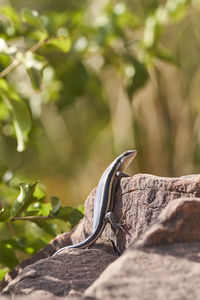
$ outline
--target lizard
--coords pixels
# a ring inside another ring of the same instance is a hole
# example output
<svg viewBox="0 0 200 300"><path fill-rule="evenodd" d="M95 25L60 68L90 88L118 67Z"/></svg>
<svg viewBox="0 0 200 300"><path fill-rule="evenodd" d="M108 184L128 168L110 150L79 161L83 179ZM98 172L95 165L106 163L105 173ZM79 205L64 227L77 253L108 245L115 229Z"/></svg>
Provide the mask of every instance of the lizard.
<svg viewBox="0 0 200 300"><path fill-rule="evenodd" d="M138 152L135 150L127 150L127 151L118 156L106 169L102 175L99 181L96 192L94 203L93 223L92 228L91 234L83 241L79 243L66 246L60 249L53 254L53 256L58 254L67 249L74 248L84 248L89 246L95 242L101 234L107 222L110 222L113 227L124 229L121 224L114 221L113 209L114 203L114 196L116 188L117 183L121 176L123 172L133 159Z"/></svg>

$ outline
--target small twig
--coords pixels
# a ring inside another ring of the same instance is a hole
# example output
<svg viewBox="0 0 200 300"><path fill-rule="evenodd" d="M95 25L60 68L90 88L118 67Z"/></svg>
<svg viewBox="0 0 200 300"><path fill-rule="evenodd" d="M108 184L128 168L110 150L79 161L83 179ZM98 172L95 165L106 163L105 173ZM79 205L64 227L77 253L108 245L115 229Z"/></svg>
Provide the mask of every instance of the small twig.
<svg viewBox="0 0 200 300"><path fill-rule="evenodd" d="M16 221L25 220L31 221L34 220L32 221L43 220L41 219L45 220L49 220L52 219L52 216L50 215L46 216L32 216L18 217L14 217L9 220L12 222Z"/></svg>
<svg viewBox="0 0 200 300"><path fill-rule="evenodd" d="M16 236L16 234L11 223L6 223L9 231L10 231L10 235L12 236Z"/></svg>
<svg viewBox="0 0 200 300"><path fill-rule="evenodd" d="M49 39L44 39L40 41L31 47L28 51L30 51L34 53L37 49L38 49L44 44L47 42L48 42Z"/></svg>
<svg viewBox="0 0 200 300"><path fill-rule="evenodd" d="M19 65L21 64L21 62L14 59L11 64L6 67L1 73L0 71L0 78L2 78L8 74L8 73L14 69ZM40 41L34 45L28 50L26 52L30 51L30 52L34 53L37 50L44 44L48 41L48 39L44 39Z"/></svg>
<svg viewBox="0 0 200 300"><path fill-rule="evenodd" d="M1 72L0 73L0 78L3 78L5 76L11 71L15 68L21 63L17 62L19 61L13 60L13 62Z"/></svg>

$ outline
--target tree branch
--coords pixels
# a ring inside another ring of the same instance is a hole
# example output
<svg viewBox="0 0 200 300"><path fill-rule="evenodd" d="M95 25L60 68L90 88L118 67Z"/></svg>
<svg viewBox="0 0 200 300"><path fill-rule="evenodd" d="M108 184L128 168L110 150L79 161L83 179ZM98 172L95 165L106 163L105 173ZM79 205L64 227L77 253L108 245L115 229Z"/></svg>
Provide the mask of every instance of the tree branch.
<svg viewBox="0 0 200 300"><path fill-rule="evenodd" d="M10 219L11 222L25 220L31 221L44 220L48 220L53 219L51 215L47 215L49 216L32 216L18 217L14 217Z"/></svg>

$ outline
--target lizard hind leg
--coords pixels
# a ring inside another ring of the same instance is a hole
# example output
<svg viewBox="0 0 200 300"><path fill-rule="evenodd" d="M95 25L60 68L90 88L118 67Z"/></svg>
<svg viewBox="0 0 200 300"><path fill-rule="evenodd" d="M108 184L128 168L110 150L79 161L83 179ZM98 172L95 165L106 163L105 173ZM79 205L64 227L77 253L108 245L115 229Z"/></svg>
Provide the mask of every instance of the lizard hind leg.
<svg viewBox="0 0 200 300"><path fill-rule="evenodd" d="M122 230L125 234L129 234L129 232L123 227L126 223L124 219L125 211L123 214L120 220L120 222L117 222L116 218L113 212L110 212L106 213L105 217L104 217L106 221L110 223L113 229L114 227L116 235L118 234L119 230Z"/></svg>
<svg viewBox="0 0 200 300"><path fill-rule="evenodd" d="M110 212L106 213L105 217L104 217L107 223L108 221L111 225L112 229L114 229L115 235L116 237L118 234L119 229L122 229L124 232L123 228L120 223L116 221L116 218L113 212ZM119 256L120 256L122 252L121 251L117 244L118 243L115 243L111 238L110 241L114 250L115 253Z"/></svg>
<svg viewBox="0 0 200 300"><path fill-rule="evenodd" d="M116 218L113 212L110 212L106 213L105 217L104 217L106 221L110 223L113 229L114 228L116 232L116 236L118 233L119 229L123 230L125 233L125 230L123 228L121 223L119 222L117 222Z"/></svg>
<svg viewBox="0 0 200 300"><path fill-rule="evenodd" d="M111 238L110 241L112 245L114 252L119 256L122 254L121 250L119 248Z"/></svg>

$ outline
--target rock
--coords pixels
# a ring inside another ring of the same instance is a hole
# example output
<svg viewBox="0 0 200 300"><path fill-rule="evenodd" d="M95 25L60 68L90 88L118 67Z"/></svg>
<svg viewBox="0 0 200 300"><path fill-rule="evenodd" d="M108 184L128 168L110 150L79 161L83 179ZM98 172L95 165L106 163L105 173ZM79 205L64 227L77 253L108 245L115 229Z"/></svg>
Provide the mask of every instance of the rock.
<svg viewBox="0 0 200 300"><path fill-rule="evenodd" d="M94 300L105 299L150 300L160 299L165 300L181 300L186 299L188 300L199 299L200 289L199 283L200 273L200 258L199 260L200 243L179 243L147 248L133 249L124 253L120 258L110 265L107 268L95 282L84 293L84 299L92 299Z"/></svg>
<svg viewBox="0 0 200 300"><path fill-rule="evenodd" d="M92 225L93 211L93 202L95 194L95 188L90 194L85 204L85 218L75 227L71 233L66 233L57 237L48 245L42 250L30 259L23 262L8 275L2 282L2 294L32 294L36 291L41 289L49 292L50 294L57 295L56 288L49 287L49 282L54 282L52 286L59 286L59 295L70 295L76 298L82 294L92 283L110 263L116 259L114 252L108 241L112 238L122 251L135 244L144 250L134 249L134 256L137 262L136 256L140 257L141 253L146 253L143 261L149 263L147 258L151 251L144 246L158 245L169 242L171 234L166 228L170 228L170 224L181 224L181 218L176 223L176 218L185 217L186 202L182 207L171 205L171 212L167 218L160 216L161 220L158 217L168 203L176 203L184 200L174 200L183 197L192 198L191 203L196 206L194 197L199 197L200 193L200 175L185 176L178 178L166 178L144 174L138 174L132 177L125 177L121 179L116 191L116 198L114 211L118 220L123 216L125 223L124 227L128 234L121 231L116 236L108 223L98 242L89 249L69 249L52 258L51 256L55 251L64 246L84 240L90 233ZM179 234L176 228L171 242L175 243L176 239L185 226L179 227ZM124 259L126 255L133 255L127 251L113 264L109 268ZM123 263L120 268L116 266L116 270L120 269L122 283L124 279ZM148 228L155 220L154 230ZM196 209L191 208L188 220L192 217L192 211ZM55 283L52 278L56 278L61 284ZM177 212L182 210L184 212L182 215ZM93 295L89 287L89 295ZM48 269L48 276L44 276ZM163 255L159 253L160 260ZM144 233L140 240L137 239ZM119 294L124 290L118 290ZM84 254L87 259L83 260ZM134 269L133 264L129 265ZM148 229L151 230L147 235ZM20 274L13 280L18 273ZM106 274L107 270L102 274ZM82 279L82 284L79 284ZM70 268L74 265L73 269Z"/></svg>
<svg viewBox="0 0 200 300"><path fill-rule="evenodd" d="M85 250L81 249L69 249L57 256L44 259L32 265L28 266L23 270L19 274L5 289L4 287L3 295L7 295L11 296L19 294L22 295L27 295L31 294L33 296L37 295L37 293L42 291L45 297L56 296L67 296L65 295L80 297L84 291L88 288L110 263L114 261L117 257L110 249L110 247L106 247L96 246L96 249L89 249Z"/></svg>
<svg viewBox="0 0 200 300"><path fill-rule="evenodd" d="M31 265L40 260L50 256L55 252L55 250L58 246L59 244L59 247L64 247L68 242L70 245L71 241L70 236L72 233L65 233L58 236L54 239L45 247L40 251L31 257L23 261L18 265L12 269L9 273L7 273L5 277L1 282L0 291L19 274L26 266Z"/></svg>
<svg viewBox="0 0 200 300"><path fill-rule="evenodd" d="M61 300L59 299L65 300L65 298L57 297L51 294L46 291L34 291L34 294L32 294L28 296L28 300L57 300ZM15 296L12 298L4 296L0 296L0 300L7 300L11 299L18 300L27 300L27 295L24 296L22 295L18 296ZM70 300L70 296L69 298L68 296L68 300ZM73 298L73 300L76 300L76 298ZM80 299L79 297L78 299ZM72 297L71 299L72 300Z"/></svg>
<svg viewBox="0 0 200 300"><path fill-rule="evenodd" d="M200 242L200 198L183 198L170 202L160 215L156 220L151 228L147 230L135 245L136 246L145 246L163 245L172 243L187 242Z"/></svg>
<svg viewBox="0 0 200 300"><path fill-rule="evenodd" d="M85 299L114 299L149 300L160 299L164 300L183 299L199 299L200 287L199 288L200 268L200 198L181 198L170 202L152 226L139 238L137 242L132 244L126 252L117 260L109 266L101 275L84 293Z"/></svg>

